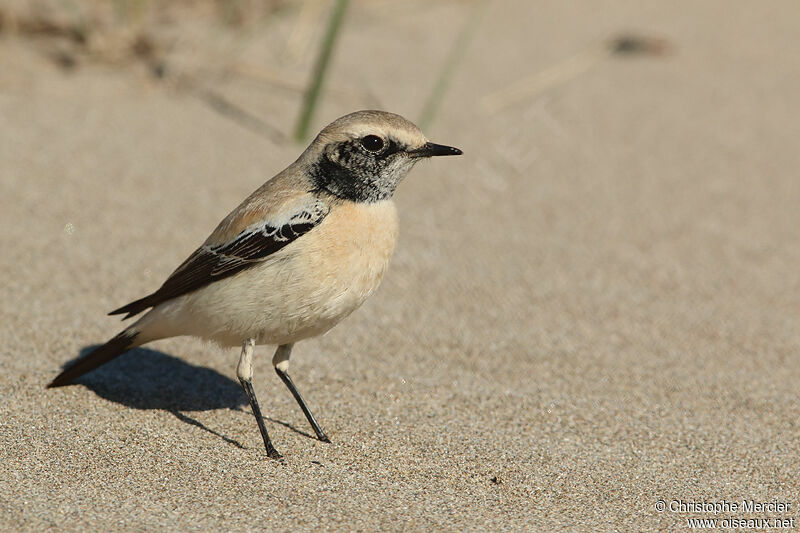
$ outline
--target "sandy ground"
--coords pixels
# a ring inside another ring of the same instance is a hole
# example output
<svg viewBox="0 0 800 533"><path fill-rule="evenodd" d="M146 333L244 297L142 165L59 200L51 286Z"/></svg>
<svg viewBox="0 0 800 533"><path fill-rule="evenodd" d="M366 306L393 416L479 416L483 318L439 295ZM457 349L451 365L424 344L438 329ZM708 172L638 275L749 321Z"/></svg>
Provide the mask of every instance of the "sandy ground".
<svg viewBox="0 0 800 533"><path fill-rule="evenodd" d="M659 531L685 529L687 517L715 518L713 512L657 512L657 501L775 501L789 503L789 511L726 512L715 517L800 518L800 269L799 10L795 2L517 2L489 4L428 136L463 149L465 156L420 164L399 189L402 240L381 289L360 310L326 336L298 344L292 373L334 444L315 442L302 414L270 368L271 348L257 350L256 387L283 462L269 461L234 373L238 355L192 339L173 339L136 350L68 388L44 390L63 364L122 328L107 312L156 288L240 199L295 158L302 147L254 133L177 84L152 79L141 66L84 61L68 72L54 65L42 40L0 34L0 394L0 530L16 530L584 530ZM450 44L470 15L469 3L355 2L336 57L328 94L314 129L354 109L378 106L417 119ZM291 132L302 95L251 76L219 73L229 65L257 65L301 83L313 60L313 48L289 60L284 50L296 20L291 10L243 38L222 29L189 52L179 43L167 57L167 65L197 75L200 82L282 132ZM673 46L669 56L608 59L490 114L481 108L482 99L522 78L553 69L624 29L662 36Z"/></svg>

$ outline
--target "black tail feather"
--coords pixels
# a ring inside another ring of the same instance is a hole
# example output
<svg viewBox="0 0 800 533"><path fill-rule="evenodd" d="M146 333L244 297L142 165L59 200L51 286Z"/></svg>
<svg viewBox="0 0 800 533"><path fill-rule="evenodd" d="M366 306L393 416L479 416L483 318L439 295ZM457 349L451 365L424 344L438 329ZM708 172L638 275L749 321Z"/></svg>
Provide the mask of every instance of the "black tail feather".
<svg viewBox="0 0 800 533"><path fill-rule="evenodd" d="M71 384L74 380L119 356L130 348L139 332L130 332L126 330L80 359L60 373L47 387L50 388L63 386Z"/></svg>
<svg viewBox="0 0 800 533"><path fill-rule="evenodd" d="M153 306L154 295L152 294L121 307L108 313L108 315L116 315L126 313L126 316L123 317L123 320L130 318Z"/></svg>

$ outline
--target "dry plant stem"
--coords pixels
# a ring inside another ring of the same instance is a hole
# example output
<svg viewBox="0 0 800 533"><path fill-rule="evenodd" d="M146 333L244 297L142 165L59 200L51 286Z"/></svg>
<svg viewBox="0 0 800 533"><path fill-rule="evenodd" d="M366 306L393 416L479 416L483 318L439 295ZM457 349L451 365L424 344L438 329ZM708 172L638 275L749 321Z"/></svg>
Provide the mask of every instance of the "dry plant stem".
<svg viewBox="0 0 800 533"><path fill-rule="evenodd" d="M542 71L531 74L504 88L484 96L479 103L485 114L492 114L534 97L553 87L577 77L613 55L640 55L661 56L670 51L670 46L666 40L652 37L624 34L594 46Z"/></svg>
<svg viewBox="0 0 800 533"><path fill-rule="evenodd" d="M523 78L502 89L485 96L481 100L481 109L488 114L495 113L520 102L531 98L552 87L574 78L581 74L611 55L611 50L604 46L598 46L577 54L558 64L539 72L534 73Z"/></svg>

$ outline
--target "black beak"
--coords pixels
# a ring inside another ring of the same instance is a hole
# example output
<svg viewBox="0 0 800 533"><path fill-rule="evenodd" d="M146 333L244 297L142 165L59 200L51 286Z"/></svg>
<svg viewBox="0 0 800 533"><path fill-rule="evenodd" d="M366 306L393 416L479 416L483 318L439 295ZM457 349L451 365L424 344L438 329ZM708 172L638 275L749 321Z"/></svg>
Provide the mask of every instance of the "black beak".
<svg viewBox="0 0 800 533"><path fill-rule="evenodd" d="M420 148L408 152L410 156L415 158L420 157L461 155L462 151L457 148L428 142Z"/></svg>

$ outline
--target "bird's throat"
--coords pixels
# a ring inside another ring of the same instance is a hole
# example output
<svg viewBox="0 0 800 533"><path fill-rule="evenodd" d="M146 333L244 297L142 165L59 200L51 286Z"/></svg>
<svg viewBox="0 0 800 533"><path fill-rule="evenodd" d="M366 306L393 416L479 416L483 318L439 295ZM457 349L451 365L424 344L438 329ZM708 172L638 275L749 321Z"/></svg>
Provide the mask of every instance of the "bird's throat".
<svg viewBox="0 0 800 533"><path fill-rule="evenodd" d="M355 202L371 203L387 199L393 195L396 185L392 180L381 179L380 175L366 169L354 169L345 167L325 154L310 167L310 174L313 182L319 190L323 190L337 197Z"/></svg>

